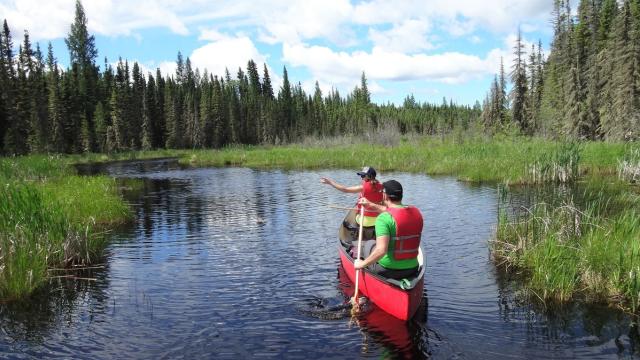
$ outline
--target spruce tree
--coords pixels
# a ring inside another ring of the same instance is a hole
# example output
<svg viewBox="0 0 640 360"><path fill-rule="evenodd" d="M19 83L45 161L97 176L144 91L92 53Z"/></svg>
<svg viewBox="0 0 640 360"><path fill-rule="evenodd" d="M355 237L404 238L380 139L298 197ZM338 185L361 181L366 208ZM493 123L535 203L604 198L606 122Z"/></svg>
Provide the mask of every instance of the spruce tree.
<svg viewBox="0 0 640 360"><path fill-rule="evenodd" d="M508 121L509 121L507 112L508 108L508 99L506 93L506 74L505 74L503 58L501 56L500 64L499 79L498 86L496 94L497 98L496 104L497 106L497 110L496 114L500 120L500 124L503 126L507 125Z"/></svg>
<svg viewBox="0 0 640 360"><path fill-rule="evenodd" d="M152 106L153 99L150 100L148 96L144 96L143 100L142 115L142 124L141 128L142 132L141 137L141 148L144 150L151 150L153 147L152 132L151 115L150 110Z"/></svg>
<svg viewBox="0 0 640 360"><path fill-rule="evenodd" d="M5 18L3 25L3 29L0 38L0 105L0 153L14 153L13 149L7 144L9 133L9 129L14 122L15 115L16 89L16 76L14 67L13 48L13 43L9 27Z"/></svg>
<svg viewBox="0 0 640 360"><path fill-rule="evenodd" d="M513 84L511 96L512 102L512 116L513 120L519 127L522 132L529 135L530 129L526 115L526 100L527 88L526 65L524 58L524 46L522 43L521 33L519 30L514 50L514 55L515 57L511 77Z"/></svg>
<svg viewBox="0 0 640 360"><path fill-rule="evenodd" d="M213 141L212 145L215 149L221 147L227 144L229 137L227 132L228 126L226 105L224 91L224 87L216 75L213 79L211 104L212 103L211 115L213 124Z"/></svg>
<svg viewBox="0 0 640 360"><path fill-rule="evenodd" d="M280 141L287 141L287 131L290 131L293 127L294 117L293 119L294 106L292 94L292 89L288 77L286 66L283 69L283 83L278 95L278 101L280 108L280 114L277 127L279 129L278 134Z"/></svg>
<svg viewBox="0 0 640 360"><path fill-rule="evenodd" d="M161 73L159 67L156 71L156 88L154 98L155 99L154 106L155 110L154 111L155 116L154 121L155 124L154 129L154 141L153 148L165 147L166 122L165 113L165 81Z"/></svg>
<svg viewBox="0 0 640 360"><path fill-rule="evenodd" d="M97 100L97 91L98 70L95 64L98 52L95 46L95 40L94 36L89 34L87 28L87 19L81 1L77 0L75 10L75 17L65 42L69 50L70 60L70 64L75 75L73 78L75 82L73 86L76 90L76 95L71 101L75 102L73 109L78 112L71 115L77 118L87 121L86 140L91 150L95 150L95 130L93 122L93 114Z"/></svg>
<svg viewBox="0 0 640 360"><path fill-rule="evenodd" d="M636 140L640 134L639 124L638 103L640 95L640 90L636 85L639 70L636 55L638 45L633 40L637 40L633 27L633 17L630 0L624 0L622 9L616 20L613 37L614 55L613 59L614 65L614 72L612 77L613 99L612 105L613 113L607 129L609 138L623 140Z"/></svg>
<svg viewBox="0 0 640 360"><path fill-rule="evenodd" d="M265 62L263 69L262 96L267 100L273 100L274 98L274 93L266 63Z"/></svg>
<svg viewBox="0 0 640 360"><path fill-rule="evenodd" d="M315 88L313 98L313 121L312 126L313 132L317 135L325 134L327 132L326 115L323 98L322 91L317 80L315 83Z"/></svg>
<svg viewBox="0 0 640 360"><path fill-rule="evenodd" d="M94 119L96 131L96 145L99 152L107 152L106 147L106 142L107 132L109 125L102 102L99 102L96 107L94 114Z"/></svg>
<svg viewBox="0 0 640 360"><path fill-rule="evenodd" d="M143 149L155 149L157 145L156 135L158 126L157 122L159 117L157 111L157 104L158 100L156 98L157 95L156 82L152 74L149 73L146 87L144 91L144 99L145 103L143 109L143 126L142 145Z"/></svg>
<svg viewBox="0 0 640 360"><path fill-rule="evenodd" d="M33 72L31 78L33 92L32 97L35 121L32 125L34 132L32 142L32 147L34 151L41 153L47 151L49 133L49 129L47 101L47 87L45 62L39 44L36 44L36 49L34 53Z"/></svg>
<svg viewBox="0 0 640 360"><path fill-rule="evenodd" d="M132 84L127 122L129 125L128 129L131 142L131 148L134 150L140 150L142 143L142 129L144 106L144 97L146 84L137 62L134 62L132 70ZM150 127L147 131L151 131ZM152 146L150 142L148 146Z"/></svg>

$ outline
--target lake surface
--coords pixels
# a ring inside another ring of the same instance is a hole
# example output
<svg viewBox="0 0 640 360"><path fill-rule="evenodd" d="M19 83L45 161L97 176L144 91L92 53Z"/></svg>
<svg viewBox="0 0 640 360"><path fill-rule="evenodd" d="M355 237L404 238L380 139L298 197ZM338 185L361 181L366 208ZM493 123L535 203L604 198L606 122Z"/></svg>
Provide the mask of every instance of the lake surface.
<svg viewBox="0 0 640 360"><path fill-rule="evenodd" d="M345 213L327 205L351 206L356 198L319 183L320 176L328 176L347 184L357 184L355 171L287 171L238 168L183 169L172 160L113 163L99 169L121 180L124 194L136 213L135 223L114 231L101 268L82 272L82 276L96 281L56 279L26 302L0 305L0 358L206 358L227 359L262 358L471 358L638 358L640 338L637 328L624 313L604 307L570 304L559 310L544 309L517 298L518 284L497 270L491 259L488 244L495 231L499 195L495 186L473 186L451 179L399 173L383 173L381 179L398 179L405 188L405 202L418 206L424 213L425 227L422 246L428 257L423 306L411 322L402 323L369 304L355 321L347 314L316 311L346 302L343 290L351 286L340 271L337 247L337 229Z"/></svg>

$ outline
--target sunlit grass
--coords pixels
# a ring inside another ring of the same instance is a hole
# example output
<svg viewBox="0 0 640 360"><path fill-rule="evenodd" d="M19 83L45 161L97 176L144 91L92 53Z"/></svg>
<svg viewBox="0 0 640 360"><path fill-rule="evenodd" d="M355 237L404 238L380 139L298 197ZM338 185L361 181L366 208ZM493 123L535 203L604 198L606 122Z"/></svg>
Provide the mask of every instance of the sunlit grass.
<svg viewBox="0 0 640 360"><path fill-rule="evenodd" d="M117 193L115 181L107 176L79 177L71 164L79 163L174 157L191 166L242 166L256 168L308 169L352 169L367 165L375 166L383 180L386 172L397 171L454 176L463 181L514 184L573 182L588 178L589 182L581 203L588 205L579 208L572 203L541 205L516 218L501 211L494 251L502 264L528 273L529 287L542 298L566 300L578 293L587 293L598 299L623 299L636 309L640 295L638 283L638 226L633 207L640 203L638 193L630 190L628 182L612 181L619 172L621 159L630 151L629 145L612 143L565 143L526 137L445 136L441 137L395 136L391 141L382 141L374 135L323 139L301 139L300 143L284 146L232 146L217 150L168 150L63 156L37 155L26 157L0 159L0 184L4 190L0 205L7 214L24 214L21 221L15 216L0 230L0 267L0 298L12 298L27 294L45 281L47 267L79 262L88 263L98 258L104 246L104 238L95 234L101 230L130 218L131 214ZM19 200L9 203L8 197Z"/></svg>
<svg viewBox="0 0 640 360"><path fill-rule="evenodd" d="M580 210L572 201L555 204L539 203L527 209L517 209L510 215L504 207L500 211L496 239L491 245L498 261L526 274L527 286L543 300L567 301L577 295L596 301L622 304L634 311L638 309L640 298L640 217L636 209L640 208L640 200L634 190L619 182L606 183L601 179L585 186Z"/></svg>
<svg viewBox="0 0 640 360"><path fill-rule="evenodd" d="M386 171L400 171L455 176L461 180L473 182L499 182L509 184L525 184L555 181L561 175L568 181L573 181L582 173L611 173L616 171L618 155L624 152L622 145L586 143L580 146L580 154L573 145L565 146L561 143L541 139L521 138L487 139L481 137L465 139L425 137L400 142L397 146L384 146L357 142L352 138L345 139L344 144L333 140L331 147L299 145L291 145L280 147L230 147L219 150L196 150L180 153L181 162L194 166L242 166L258 168L311 169L328 168L356 168L365 165L372 165L382 173ZM534 164L544 167L542 175L531 171ZM554 163L559 170L553 171Z"/></svg>
<svg viewBox="0 0 640 360"><path fill-rule="evenodd" d="M132 215L117 192L115 180L107 177L82 177L76 175L69 158L56 156L30 156L26 157L0 159L0 299L17 299L27 295L47 280L47 269L51 267L62 267L74 264L88 264L98 260L105 245L105 238L99 234L106 226L125 221Z"/></svg>

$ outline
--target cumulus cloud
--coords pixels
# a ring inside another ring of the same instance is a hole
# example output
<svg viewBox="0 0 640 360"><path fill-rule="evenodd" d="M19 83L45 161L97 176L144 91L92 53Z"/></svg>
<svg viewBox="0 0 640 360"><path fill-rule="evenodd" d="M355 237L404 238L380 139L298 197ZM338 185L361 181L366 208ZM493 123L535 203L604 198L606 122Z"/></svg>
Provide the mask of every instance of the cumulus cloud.
<svg viewBox="0 0 640 360"><path fill-rule="evenodd" d="M495 60L491 53L484 59L477 56L453 52L432 55L420 54L410 55L374 47L371 52L355 51L350 53L342 51L335 51L327 47L302 45L284 45L283 50L284 60L295 66L306 66L316 78L324 79L337 84L350 84L364 71L370 80L380 80L401 81L422 79L452 84L460 83L495 72Z"/></svg>
<svg viewBox="0 0 640 360"><path fill-rule="evenodd" d="M90 30L99 34L111 36L124 35L134 35L137 30L157 27L167 28L178 34L188 34L190 25L216 21L231 27L238 23L259 28L263 41L295 43L309 39L326 39L340 45L352 45L354 40L353 24L370 25L390 24L398 27L408 19L429 23L440 22L443 29L465 34L479 25L495 32L509 31L516 25L532 20L546 20L553 2L534 0L494 0L490 4L475 0L432 0L428 2L417 0L394 1L390 0L376 0L353 3L349 0L259 0L238 2L229 0L218 0L213 7L208 0L150 0L138 1L116 0L92 0L83 2L89 21ZM66 35L73 17L75 0L5 0L0 3L0 17L7 18L15 30L29 29L35 39L53 39Z"/></svg>
<svg viewBox="0 0 640 360"><path fill-rule="evenodd" d="M370 81L372 92L384 93L384 81L423 80L455 84L495 73L498 69L501 57L505 57L505 68L510 69L514 30L519 24L525 33L547 26L552 2L536 0L494 0L489 3L475 0L405 0L401 1L387 0L255 0L251 1L217 0L214 6L209 0L144 0L138 1L116 0L84 0L83 4L89 19L89 30L93 33L108 36L140 36L142 29L165 28L177 34L198 36L205 43L188 55L194 66L217 75L223 75L226 67L235 77L238 67L246 68L247 60L252 59L261 67L269 58L259 51L255 41L282 47L282 62L310 71L312 79L302 79L305 89L313 90L316 78L321 80L320 85L325 95L333 85L349 90L358 83L361 71L365 71ZM34 41L65 37L73 20L75 0L0 0L0 18L7 18L13 30L29 29ZM461 51L436 52L452 37L465 37L473 44L490 42L491 36L507 39L486 54L466 54ZM176 65L172 60L157 63L163 73L173 75ZM280 85L279 74L269 69L275 88ZM477 34L483 29L482 40Z"/></svg>
<svg viewBox="0 0 640 360"><path fill-rule="evenodd" d="M73 18L74 0L65 0L46 2L31 0L16 0L11 2L0 2L0 18L7 20L14 34L21 34L23 30L28 30L33 39L40 39L44 38L49 39L65 37Z"/></svg>
<svg viewBox="0 0 640 360"><path fill-rule="evenodd" d="M428 21L410 20L406 20L393 26L390 30L385 31L381 31L374 29L370 29L369 33L369 37L376 47L390 51L408 53L412 53L420 51L433 49L434 45L429 42L427 38L430 27Z"/></svg>
<svg viewBox="0 0 640 360"><path fill-rule="evenodd" d="M165 77L170 77L175 75L177 66L175 61L163 61L158 64L157 68L159 68L161 73Z"/></svg>
<svg viewBox="0 0 640 360"><path fill-rule="evenodd" d="M176 33L186 35L189 31L178 10L178 4L168 0L146 1L142 3L117 0L93 0L82 2L86 15L89 20L88 25L90 32L108 36L125 35L135 35L135 31L143 28L166 27ZM66 36L74 17L75 7L75 0L53 0L49 1L29 0L14 0L0 4L0 17L6 18L13 29L20 31L27 29L35 40L60 38Z"/></svg>
<svg viewBox="0 0 640 360"><path fill-rule="evenodd" d="M352 42L353 32L349 29L350 17L353 8L349 0L309 0L305 1L274 1L265 6L262 11L257 11L256 19L258 21L257 25L263 29L263 39L270 43L286 42L291 43L298 43L306 39L325 38L335 43L347 45Z"/></svg>
<svg viewBox="0 0 640 360"><path fill-rule="evenodd" d="M190 57L193 66L199 68L202 72L205 68L210 73L217 75L224 75L226 68L234 77L239 67L246 69L247 62L252 59L258 64L266 63L266 57L259 52L252 41L247 36L243 37L223 37L194 50Z"/></svg>
<svg viewBox="0 0 640 360"><path fill-rule="evenodd" d="M223 77L227 68L232 78L236 78L239 67L245 71L249 60L256 62L260 76L262 77L265 63L275 90L282 84L282 77L272 69L267 63L268 57L260 52L250 38L245 35L230 36L213 29L202 29L200 39L209 41L208 43L196 49L190 54L184 54L190 58L193 68L198 68L202 73L205 69L210 74ZM157 66L165 76L175 76L176 66L175 61L162 61Z"/></svg>

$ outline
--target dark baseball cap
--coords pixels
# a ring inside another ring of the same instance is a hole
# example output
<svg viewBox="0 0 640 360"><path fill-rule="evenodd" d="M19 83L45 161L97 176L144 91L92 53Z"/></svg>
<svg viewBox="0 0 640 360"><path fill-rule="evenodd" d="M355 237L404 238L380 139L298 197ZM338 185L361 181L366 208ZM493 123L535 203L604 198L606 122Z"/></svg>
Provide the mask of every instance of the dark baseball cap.
<svg viewBox="0 0 640 360"><path fill-rule="evenodd" d="M357 172L357 175L362 176L360 177L368 176L371 178L375 178L376 176L376 170L372 167L365 166L362 170L363 171Z"/></svg>
<svg viewBox="0 0 640 360"><path fill-rule="evenodd" d="M383 187L384 191L391 200L395 200L402 199L403 195L403 190L402 186L398 181L394 180L390 180L383 183Z"/></svg>

